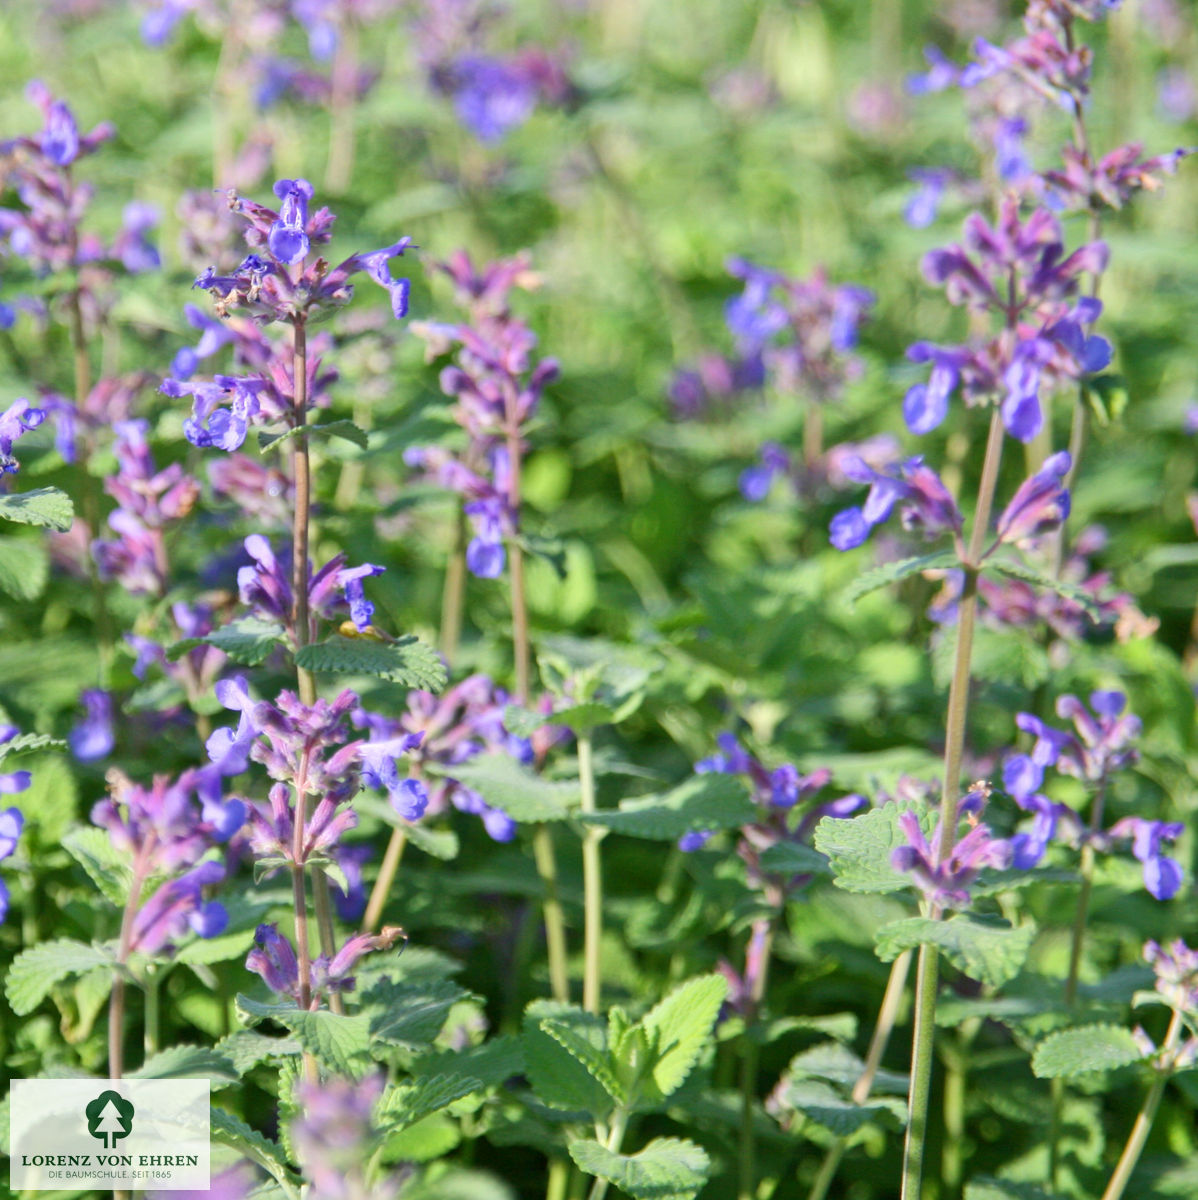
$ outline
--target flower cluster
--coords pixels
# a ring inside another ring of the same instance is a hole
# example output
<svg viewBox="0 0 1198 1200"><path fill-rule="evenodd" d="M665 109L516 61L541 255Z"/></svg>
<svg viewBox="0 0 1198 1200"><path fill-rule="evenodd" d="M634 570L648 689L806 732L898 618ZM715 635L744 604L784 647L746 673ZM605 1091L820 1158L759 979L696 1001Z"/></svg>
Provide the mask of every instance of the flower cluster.
<svg viewBox="0 0 1198 1200"><path fill-rule="evenodd" d="M767 849L781 843L806 843L819 820L826 816L847 817L867 804L860 794L850 794L835 800L810 803L831 781L831 770L821 768L804 775L792 764L787 763L771 770L742 746L734 734L726 732L718 736L719 752L695 764L697 774L714 773L739 776L748 784L753 800L759 807L761 819L742 828L738 852L748 868L750 882L761 889L777 904L792 890L807 882L811 876L806 874L779 876L761 867L761 856ZM713 831L698 830L683 835L677 846L685 852L693 852L704 846L714 835Z"/></svg>
<svg viewBox="0 0 1198 1200"><path fill-rule="evenodd" d="M1191 949L1180 939L1176 939L1167 948L1152 940L1144 946L1144 958L1152 965L1156 976L1155 987L1173 1009L1182 1013L1193 1014L1198 1013L1198 951Z"/></svg>
<svg viewBox="0 0 1198 1200"><path fill-rule="evenodd" d="M24 816L18 808L12 807L0 812L0 861L13 855L24 824ZM0 793L9 795L25 791L30 787L32 780L30 771L0 773ZM0 877L0 923L4 923L9 907L9 890ZM0 728L0 751L18 735L17 726L5 725Z"/></svg>
<svg viewBox="0 0 1198 1200"><path fill-rule="evenodd" d="M1016 726L1036 739L1030 752L1008 755L1003 768L1004 786L1021 808L1035 816L1031 832L1018 834L1014 840L1018 866L1029 867L1040 861L1060 828L1066 830L1072 842L1088 842L1099 850L1109 850L1114 841L1131 840L1132 854L1142 865L1145 888L1158 900L1169 900L1180 888L1184 874L1179 863L1164 853L1163 844L1178 839L1184 825L1132 816L1119 819L1106 832L1097 827L1087 829L1072 808L1052 801L1041 793L1047 767L1054 767L1059 773L1081 780L1095 795L1096 820L1101 817L1101 800L1113 775L1138 761L1138 751L1133 744L1142 726L1136 715L1124 711L1127 697L1120 691L1111 690L1091 693L1089 708L1076 696L1064 695L1057 700L1056 715L1073 722L1073 732L1056 728L1027 712L1016 715Z"/></svg>
<svg viewBox="0 0 1198 1200"><path fill-rule="evenodd" d="M426 322L413 325L413 330L426 341L430 360L456 349L455 362L440 372L442 392L454 400L452 415L468 436L467 448L458 456L438 447L414 447L405 453L405 462L423 471L425 478L462 495L474 535L466 553L469 569L477 576L496 579L506 567L505 539L515 536L519 527L518 465L511 462L511 454L523 452L523 429L535 414L544 388L558 376L558 363L552 358L533 360L538 338L509 308L512 289L537 285L527 259L521 255L477 270L467 254L459 252L446 261L432 264L434 269L451 279L459 303L467 310L468 323L453 325Z"/></svg>
<svg viewBox="0 0 1198 1200"><path fill-rule="evenodd" d="M226 878L225 863L205 856L214 848L229 842L246 821L246 807L240 799L223 797L220 774L208 767L184 771L176 780L158 775L149 787L139 786L116 771L110 773L110 795L93 806L91 820L107 830L115 850L131 858L135 899L149 876L164 873L176 876L161 884L151 896L137 904L127 931L126 949L152 955L164 950L190 928L201 937L214 937L227 927L227 912L219 902L205 899L205 890Z"/></svg>
<svg viewBox="0 0 1198 1200"><path fill-rule="evenodd" d="M395 944L406 940L406 934L397 927L387 927L378 935L361 934L350 937L333 956L321 955L312 961L311 989L314 1002L321 996L353 990L356 982L351 972L361 956L373 951L391 949ZM276 924L261 924L255 932L255 946L246 957L246 968L261 976L273 992L299 1000L300 990L298 962L290 941L279 932Z"/></svg>
<svg viewBox="0 0 1198 1200"><path fill-rule="evenodd" d="M916 885L929 903L938 908L964 908L971 902L970 888L983 868L1005 869L1013 864L1013 847L1007 840L994 838L988 826L979 819L989 797L989 785L979 782L973 786L960 803L957 814L969 823L968 833L955 840L946 858L943 852L944 832L943 816L938 818L930 839L925 835L918 812L908 809L899 815L898 822L908 842L892 852L891 863L895 870L911 874Z"/></svg>
<svg viewBox="0 0 1198 1200"><path fill-rule="evenodd" d="M45 410L31 405L27 399L18 398L0 416L0 475L16 473L19 469L19 464L12 454L13 444L23 435L41 425L46 415Z"/></svg>
<svg viewBox="0 0 1198 1200"><path fill-rule="evenodd" d="M273 188L281 204L277 211L229 192L229 207L244 221L244 237L251 251L230 274L221 274L212 266L196 279L194 286L210 291L219 318L244 309L258 325L280 321L300 327L347 303L353 294L352 276L362 272L388 291L395 318L406 316L409 282L392 276L389 262L411 246L409 237L377 251L352 255L333 268L323 257L312 257L312 247L329 242L335 217L327 207L310 212L313 187L304 179L280 179ZM188 313L188 321L202 332L199 345L175 358L175 376L163 382L162 391L171 397L192 396L194 410L184 432L193 444L234 451L243 444L249 425L281 421L290 428L301 422L292 361L270 339L254 339L245 331L228 333L197 311ZM235 338L251 373L244 376L217 375L210 382L189 379L199 361ZM310 402L329 380L321 378L319 355L306 356L307 377L302 393Z"/></svg>

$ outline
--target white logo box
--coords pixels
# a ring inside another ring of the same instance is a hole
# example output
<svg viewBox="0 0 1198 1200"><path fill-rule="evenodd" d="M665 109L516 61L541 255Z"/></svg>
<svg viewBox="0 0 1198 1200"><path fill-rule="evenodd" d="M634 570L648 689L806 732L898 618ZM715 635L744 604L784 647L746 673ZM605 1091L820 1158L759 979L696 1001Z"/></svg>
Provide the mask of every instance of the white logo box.
<svg viewBox="0 0 1198 1200"><path fill-rule="evenodd" d="M116 1190L207 1190L210 1186L210 1082L205 1079L140 1080L68 1079L13 1079L10 1092L10 1185L13 1191L83 1189Z"/></svg>

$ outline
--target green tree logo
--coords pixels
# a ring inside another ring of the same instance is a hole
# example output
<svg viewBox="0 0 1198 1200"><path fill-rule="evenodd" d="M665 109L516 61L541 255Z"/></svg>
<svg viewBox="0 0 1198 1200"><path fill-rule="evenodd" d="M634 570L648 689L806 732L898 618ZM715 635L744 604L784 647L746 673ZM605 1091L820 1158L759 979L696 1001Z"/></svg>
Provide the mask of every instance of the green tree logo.
<svg viewBox="0 0 1198 1200"><path fill-rule="evenodd" d="M106 1149L113 1149L117 1140L128 1136L131 1131L135 1109L133 1104L114 1090L106 1090L85 1106L85 1112L89 1134L102 1141Z"/></svg>

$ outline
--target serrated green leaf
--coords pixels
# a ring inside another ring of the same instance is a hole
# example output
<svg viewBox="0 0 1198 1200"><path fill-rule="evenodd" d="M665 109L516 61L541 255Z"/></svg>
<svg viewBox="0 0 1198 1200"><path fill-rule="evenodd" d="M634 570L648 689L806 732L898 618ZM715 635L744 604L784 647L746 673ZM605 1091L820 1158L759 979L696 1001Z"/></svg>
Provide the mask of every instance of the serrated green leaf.
<svg viewBox="0 0 1198 1200"><path fill-rule="evenodd" d="M549 719L553 724L565 726L576 733L586 733L601 725L615 723L618 715L613 708L601 703L589 702L568 707L554 713Z"/></svg>
<svg viewBox="0 0 1198 1200"><path fill-rule="evenodd" d="M640 1024L655 1055L652 1071L652 1080L657 1093L654 1099L667 1097L681 1085L689 1074L703 1049L712 1039L714 1023L727 993L727 980L721 973L691 979L676 987L645 1016Z"/></svg>
<svg viewBox="0 0 1198 1200"><path fill-rule="evenodd" d="M148 1058L140 1068L126 1073L129 1078L145 1079L206 1078L216 1081L235 1082L239 1077L234 1062L218 1049L182 1044L169 1047Z"/></svg>
<svg viewBox="0 0 1198 1200"><path fill-rule="evenodd" d="M904 1102L894 1099L887 1100L875 1099L858 1104L843 1095L837 1088L822 1080L811 1078L784 1081L775 1093L777 1102L800 1113L840 1137L846 1137L872 1121L882 1118L893 1118L901 1122L899 1107L905 1108Z"/></svg>
<svg viewBox="0 0 1198 1200"><path fill-rule="evenodd" d="M966 975L992 987L998 987L1015 977L1022 968L1035 935L1035 926L1031 923L1016 927L963 914L957 914L946 920L915 917L894 922L881 928L876 935L876 950L882 961L891 961L904 951L921 944L936 945L950 962Z"/></svg>
<svg viewBox="0 0 1198 1200"><path fill-rule="evenodd" d="M441 1032L452 1006L471 994L448 980L431 979L409 982L383 979L371 985L364 995L363 1014L368 1018L370 1036L389 1043L427 1048Z"/></svg>
<svg viewBox="0 0 1198 1200"><path fill-rule="evenodd" d="M10 1007L19 1016L32 1012L56 984L70 977L81 975L103 966L116 967L115 955L109 949L68 939L59 939L33 946L17 955L7 973L6 993Z"/></svg>
<svg viewBox="0 0 1198 1200"><path fill-rule="evenodd" d="M591 1042L599 1052L606 1053L606 1029L599 1017L585 1012L578 1007L557 1001L536 1000L525 1009L523 1025L523 1050L526 1073L537 1097L551 1108L584 1113L591 1119L600 1119L613 1109L610 1094L585 1066L542 1027L546 1020L570 1027L579 1037Z"/></svg>
<svg viewBox="0 0 1198 1200"><path fill-rule="evenodd" d="M558 782L547 780L526 768L506 754L496 752L477 755L466 762L445 767L447 776L477 791L490 806L501 809L518 822L527 823L565 819L581 804L581 791L577 781Z"/></svg>
<svg viewBox="0 0 1198 1200"><path fill-rule="evenodd" d="M550 716L529 710L516 705L509 704L505 707L503 715L503 723L506 730L516 737L527 738L551 720Z"/></svg>
<svg viewBox="0 0 1198 1200"><path fill-rule="evenodd" d="M1033 1073L1041 1078L1065 1077L1118 1068L1145 1060L1148 1056L1131 1031L1119 1026L1097 1024L1050 1033L1038 1044L1032 1058Z"/></svg>
<svg viewBox="0 0 1198 1200"><path fill-rule="evenodd" d="M289 1196L296 1197L299 1193L298 1183L287 1162L282 1149L236 1116L226 1110L213 1106L211 1110L211 1137L213 1141L231 1147L262 1167L282 1185Z"/></svg>
<svg viewBox="0 0 1198 1200"><path fill-rule="evenodd" d="M90 826L80 826L70 831L62 840L62 845L84 869L106 898L122 909L127 901L132 882L132 871L122 856L114 849L106 831Z"/></svg>
<svg viewBox="0 0 1198 1200"><path fill-rule="evenodd" d="M389 1088L380 1101L376 1114L376 1120L380 1128L389 1133L403 1129L482 1089L483 1083L475 1078L457 1073L447 1073L422 1078L413 1082L405 1082Z"/></svg>
<svg viewBox="0 0 1198 1200"><path fill-rule="evenodd" d="M32 776L31 785L27 790L11 798L24 815L33 853L37 853L37 847L46 848L63 843L75 819L78 799L78 785L69 761L63 756L49 755L25 764ZM108 842L107 832L96 829L97 841ZM115 856L109 841L107 848L108 854Z"/></svg>
<svg viewBox="0 0 1198 1200"><path fill-rule="evenodd" d="M45 547L39 542L25 538L1 537L0 542L0 588L15 600L30 601L37 599L44 591L49 572L49 558Z"/></svg>
<svg viewBox="0 0 1198 1200"><path fill-rule="evenodd" d="M420 1163L442 1158L456 1148L461 1143L461 1130L457 1122L444 1113L431 1115L390 1135L384 1140L379 1160L386 1164L402 1162L409 1163Z"/></svg>
<svg viewBox="0 0 1198 1200"><path fill-rule="evenodd" d="M272 1037L251 1029L237 1030L220 1040L213 1049L231 1062L238 1076L243 1076L255 1066L269 1058L281 1058L300 1054L302 1050L300 1043L293 1037Z"/></svg>
<svg viewBox="0 0 1198 1200"><path fill-rule="evenodd" d="M369 1019L365 1014L344 1015L325 1010L307 1011L288 1004L259 1002L239 993L236 998L237 1011L249 1025L264 1019L271 1019L283 1025L295 1034L302 1047L323 1064L342 1075L358 1075L365 1069L369 1056L371 1033Z"/></svg>
<svg viewBox="0 0 1198 1200"><path fill-rule="evenodd" d="M1090 593L1076 585L1053 577L1019 563L1008 560L991 560L986 561L984 570L994 570L1011 578L1022 581L1055 593L1077 604L1095 623L1100 619L1101 611Z"/></svg>
<svg viewBox="0 0 1198 1200"><path fill-rule="evenodd" d="M367 449L369 441L368 433L348 419L341 419L321 424L312 424L289 430L281 434L274 434L264 431L258 433L259 450L279 447L283 443L293 440L302 433L310 438L325 439L336 438L346 440L363 449Z"/></svg>
<svg viewBox="0 0 1198 1200"><path fill-rule="evenodd" d="M836 886L851 892L880 894L912 887L911 877L890 865L894 849L909 844L897 818L906 810L897 804L888 804L850 818L824 817L816 827L813 838L815 848L829 859ZM925 834L930 835L933 818L924 810L918 810Z"/></svg>
<svg viewBox="0 0 1198 1200"><path fill-rule="evenodd" d="M377 641L372 638L350 638L337 634L321 642L302 647L296 654L296 665L308 671L374 676L408 687L440 692L447 684L447 673L443 661L434 649L413 635L408 635L389 642Z"/></svg>
<svg viewBox="0 0 1198 1200"><path fill-rule="evenodd" d="M837 1042L826 1042L812 1047L795 1056L787 1067L785 1075L792 1078L815 1078L847 1088L853 1087L865 1071L865 1063L847 1047ZM906 1095L908 1090L908 1076L883 1069L875 1072L872 1087L874 1091Z"/></svg>
<svg viewBox="0 0 1198 1200"><path fill-rule="evenodd" d="M687 1140L674 1138L656 1138L635 1156L615 1153L591 1138L570 1141L568 1148L571 1157L581 1170L613 1184L635 1200L693 1200L708 1180L710 1168L709 1156L701 1147Z"/></svg>
<svg viewBox="0 0 1198 1200"><path fill-rule="evenodd" d="M1051 1193L1033 1184L1002 1180L981 1176L967 1184L964 1191L964 1200L1064 1200L1056 1193Z"/></svg>
<svg viewBox="0 0 1198 1200"><path fill-rule="evenodd" d="M416 1078L456 1072L477 1079L482 1087L495 1087L525 1071L521 1037L514 1035L502 1035L490 1039L479 1045L460 1050L446 1050L423 1056L412 1064L412 1076Z"/></svg>
<svg viewBox="0 0 1198 1200"><path fill-rule="evenodd" d="M194 965L226 962L244 957L253 945L254 931L251 929L222 934L211 938L197 938L178 949L174 962Z"/></svg>
<svg viewBox="0 0 1198 1200"><path fill-rule="evenodd" d="M803 843L788 840L778 842L766 848L759 857L759 864L762 871L787 875L808 874L826 875L830 873L830 867L827 859L822 854Z"/></svg>
<svg viewBox="0 0 1198 1200"><path fill-rule="evenodd" d="M845 596L850 603L854 603L867 594L917 573L927 570L952 568L961 565L957 556L953 550L942 550L930 554L908 558L873 568L863 573L846 589Z"/></svg>
<svg viewBox="0 0 1198 1200"><path fill-rule="evenodd" d="M623 802L617 810L581 815L577 818L585 823L599 825L625 835L663 841L675 841L687 833L731 829L754 821L760 815L743 784L733 776L717 773L698 774L670 791L640 797Z"/></svg>
<svg viewBox="0 0 1198 1200"><path fill-rule="evenodd" d="M54 749L65 748L67 744L63 739L56 738L47 734L26 733L17 735L6 742L0 744L0 761L10 755L25 752L30 752L50 748Z"/></svg>
<svg viewBox="0 0 1198 1200"><path fill-rule="evenodd" d="M246 617L215 630L205 636L182 639L166 649L168 659L175 661L188 651L202 645L211 645L223 651L234 662L245 665L259 665L282 643L283 629L275 623L255 617Z"/></svg>
<svg viewBox="0 0 1198 1200"><path fill-rule="evenodd" d="M0 517L18 523L47 527L63 532L70 529L74 516L73 504L67 493L58 488L48 487L22 493L0 496Z"/></svg>
<svg viewBox="0 0 1198 1200"><path fill-rule="evenodd" d="M584 1067L589 1075L600 1083L616 1103L622 1103L626 1098L624 1089L617 1077L607 1052L606 1037L586 1036L593 1031L587 1026L581 1032L570 1024L550 1018L543 1018L540 1022L540 1028L556 1041L577 1061Z"/></svg>

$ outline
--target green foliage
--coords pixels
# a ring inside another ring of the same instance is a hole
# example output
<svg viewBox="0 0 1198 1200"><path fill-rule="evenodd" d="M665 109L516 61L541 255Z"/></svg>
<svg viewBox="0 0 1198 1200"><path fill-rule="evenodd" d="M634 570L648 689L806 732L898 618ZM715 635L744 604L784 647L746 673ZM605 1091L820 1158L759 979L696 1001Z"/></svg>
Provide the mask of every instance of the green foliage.
<svg viewBox="0 0 1198 1200"><path fill-rule="evenodd" d="M287 1162L286 1157L278 1145L266 1138L235 1115L225 1109L213 1106L211 1110L211 1136L213 1141L231 1148L266 1170L283 1188L289 1197L299 1197L298 1182Z"/></svg>
<svg viewBox="0 0 1198 1200"><path fill-rule="evenodd" d="M58 983L89 972L100 966L116 968L115 954L106 947L88 945L71 939L58 939L33 945L20 953L13 961L6 978L5 991L10 1007L19 1016L30 1014Z"/></svg>
<svg viewBox="0 0 1198 1200"><path fill-rule="evenodd" d="M637 1154L627 1155L614 1152L592 1139L577 1139L569 1143L569 1153L574 1162L586 1173L609 1181L635 1200L692 1200L707 1182L710 1166L708 1155L701 1147L690 1141L674 1138L656 1138Z"/></svg>
<svg viewBox="0 0 1198 1200"><path fill-rule="evenodd" d="M363 1011L368 1017L369 1037L393 1044L420 1047L431 1043L440 1032L453 1005L468 997L469 993L450 981L433 979L408 982L403 980L383 979L371 985L363 994Z"/></svg>
<svg viewBox="0 0 1198 1200"><path fill-rule="evenodd" d="M258 432L258 442L260 450L264 451L270 448L278 448L302 435L309 439L342 439L351 443L363 450L367 449L369 440L367 432L349 420L343 419L325 423L308 424L300 428L294 428L280 434L274 434L263 431Z"/></svg>
<svg viewBox="0 0 1198 1200"><path fill-rule="evenodd" d="M655 1100L668 1097L687 1079L705 1045L710 1044L714 1023L727 993L727 980L722 974L715 974L691 979L675 988L644 1017L641 1023L652 1058L651 1073L652 1089L645 1080L645 1093Z"/></svg>
<svg viewBox="0 0 1198 1200"><path fill-rule="evenodd" d="M554 1108L593 1115L596 1119L611 1111L613 1103L612 1095L582 1060L562 1043L561 1032L568 1029L578 1042L586 1042L598 1057L607 1057L607 1030L599 1018L571 1005L549 1000L538 1000L531 1003L525 1010L523 1022L523 1054L526 1073L538 1099ZM557 1031L557 1037L544 1026L550 1022Z"/></svg>
<svg viewBox="0 0 1198 1200"><path fill-rule="evenodd" d="M222 627L205 636L186 638L176 642L167 648L167 657L173 661L200 645L209 645L221 650L236 663L252 666L260 665L276 649L283 644L283 631L280 626L257 617L246 617Z"/></svg>
<svg viewBox="0 0 1198 1200"><path fill-rule="evenodd" d="M61 489L48 487L25 492L0 496L0 518L17 523L45 527L60 531L69 530L74 516L74 509L70 497Z"/></svg>
<svg viewBox="0 0 1198 1200"><path fill-rule="evenodd" d="M177 1043L151 1056L138 1069L127 1072L127 1077L141 1079L199 1078L209 1078L215 1085L237 1081L241 1073L234 1061L218 1049Z"/></svg>
<svg viewBox="0 0 1198 1200"><path fill-rule="evenodd" d="M883 893L901 890L911 886L911 877L890 865L894 849L909 844L897 821L903 810L898 804L890 804L849 818L824 817L817 826L813 838L816 850L828 857L836 886L852 892L867 893ZM920 822L926 834L930 834L933 820L930 814L920 811Z"/></svg>
<svg viewBox="0 0 1198 1200"><path fill-rule="evenodd" d="M860 574L846 590L845 597L851 604L879 589L924 571L948 569L959 565L958 555L953 550L941 550L932 553L906 558L869 569Z"/></svg>
<svg viewBox="0 0 1198 1200"><path fill-rule="evenodd" d="M45 589L49 572L49 559L44 547L40 543L16 537L0 537L0 590L19 601L35 601Z"/></svg>
<svg viewBox="0 0 1198 1200"><path fill-rule="evenodd" d="M602 811L577 817L584 823L597 825L628 836L658 841L677 841L684 833L735 828L756 819L756 811L742 783L731 775L708 773L697 775L672 790L624 801L615 811Z"/></svg>
<svg viewBox="0 0 1198 1200"><path fill-rule="evenodd" d="M885 961L891 961L904 951L920 944L936 945L955 967L966 975L992 987L999 987L1015 977L1022 968L1035 934L1035 927L1031 923L1014 928L1005 922L986 920L968 914L955 914L945 921L919 917L904 919L879 929L876 939L878 955Z"/></svg>
<svg viewBox="0 0 1198 1200"><path fill-rule="evenodd" d="M372 1036L369 1018L364 1014L340 1015L326 1009L310 1011L297 1008L294 1004L257 1001L238 993L235 1004L242 1020L251 1025L267 1019L277 1022L293 1033L303 1049L314 1056L318 1062L340 1075L360 1075L368 1066Z"/></svg>
<svg viewBox="0 0 1198 1200"><path fill-rule="evenodd" d="M1032 1060L1032 1070L1040 1078L1068 1077L1115 1069L1143 1061L1149 1056L1144 1048L1128 1029L1112 1025L1097 1024L1051 1033L1037 1044Z"/></svg>
<svg viewBox="0 0 1198 1200"><path fill-rule="evenodd" d="M375 676L406 687L439 691L445 686L447 677L442 661L432 648L411 634L385 643L368 637L347 637L337 634L322 642L305 645L296 654L296 666L314 672Z"/></svg>
<svg viewBox="0 0 1198 1200"><path fill-rule="evenodd" d="M539 822L565 819L582 802L578 782L556 782L545 779L524 767L506 754L496 752L477 755L468 761L448 768L452 778L477 791L489 805L502 809L518 822Z"/></svg>

